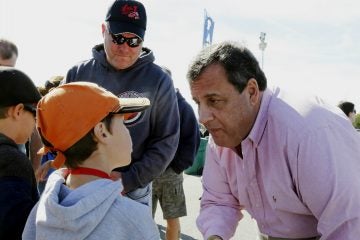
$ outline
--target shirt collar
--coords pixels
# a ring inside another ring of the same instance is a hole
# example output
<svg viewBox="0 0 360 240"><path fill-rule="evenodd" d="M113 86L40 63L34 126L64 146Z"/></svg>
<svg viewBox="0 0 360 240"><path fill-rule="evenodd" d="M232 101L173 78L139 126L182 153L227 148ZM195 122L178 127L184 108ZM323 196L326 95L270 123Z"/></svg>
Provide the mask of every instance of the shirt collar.
<svg viewBox="0 0 360 240"><path fill-rule="evenodd" d="M17 147L16 143L10 138L5 135L1 133L0 134L0 144L6 144L12 146Z"/></svg>
<svg viewBox="0 0 360 240"><path fill-rule="evenodd" d="M247 138L251 140L255 145L256 148L259 144L262 138L267 122L268 109L271 99L273 95L272 91L270 89L266 89L263 93L263 95L261 101L260 108L258 113L254 124Z"/></svg>

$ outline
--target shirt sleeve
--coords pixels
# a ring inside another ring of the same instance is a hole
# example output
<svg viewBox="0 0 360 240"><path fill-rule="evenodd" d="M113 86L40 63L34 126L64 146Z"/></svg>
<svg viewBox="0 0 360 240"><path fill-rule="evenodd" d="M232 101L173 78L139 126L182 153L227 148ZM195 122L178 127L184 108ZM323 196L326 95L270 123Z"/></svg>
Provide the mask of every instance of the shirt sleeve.
<svg viewBox="0 0 360 240"><path fill-rule="evenodd" d="M340 239L358 239L360 235L360 161L360 150L359 137L353 129L349 129L338 127L325 127L317 130L307 136L300 145L299 150L299 158L298 162L299 168L299 188L302 199L314 215L318 220L318 224L317 228L323 239L331 240Z"/></svg>
<svg viewBox="0 0 360 240"><path fill-rule="evenodd" d="M215 146L212 141L211 137L210 137L206 152L206 159L204 169L202 183L203 181L203 194L201 200L200 214L197 219L197 225L205 240L212 235L217 235L224 239L229 239L234 235L239 221L243 216L241 212L242 207L232 193L229 184L225 171L221 167L219 163L219 157L215 150Z"/></svg>

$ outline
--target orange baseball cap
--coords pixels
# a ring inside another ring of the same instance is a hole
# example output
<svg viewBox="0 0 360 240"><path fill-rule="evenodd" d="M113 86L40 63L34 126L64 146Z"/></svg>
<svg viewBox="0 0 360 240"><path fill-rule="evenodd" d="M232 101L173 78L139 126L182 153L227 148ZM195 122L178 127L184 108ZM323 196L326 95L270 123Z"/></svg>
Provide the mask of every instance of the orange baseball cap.
<svg viewBox="0 0 360 240"><path fill-rule="evenodd" d="M52 147L46 147L38 151L44 153L47 151L57 151L57 156L52 165L57 168L61 167L65 161L65 157L63 153L83 137L98 123L102 120L110 113L123 113L126 118L129 114L142 111L151 105L148 98L119 98L112 93L93 83L85 82L77 82L73 83L65 84L55 88L47 94L38 102L37 109L37 128L42 137L52 145Z"/></svg>

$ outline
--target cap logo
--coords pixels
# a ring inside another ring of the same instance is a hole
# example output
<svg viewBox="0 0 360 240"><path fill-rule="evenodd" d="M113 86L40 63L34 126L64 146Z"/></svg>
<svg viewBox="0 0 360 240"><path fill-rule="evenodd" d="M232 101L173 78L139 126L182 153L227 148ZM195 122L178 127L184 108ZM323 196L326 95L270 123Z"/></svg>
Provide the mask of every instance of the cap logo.
<svg viewBox="0 0 360 240"><path fill-rule="evenodd" d="M121 9L121 14L133 19L140 19L140 17L138 11L138 6L130 6L126 4L127 5L124 5Z"/></svg>
<svg viewBox="0 0 360 240"><path fill-rule="evenodd" d="M144 112L136 112L138 113L134 113L131 118L125 121L124 122L127 127L131 127L138 124L140 122L141 122L142 117L144 114ZM137 91L127 91L118 95L119 98L136 98L145 97L144 94L136 92Z"/></svg>

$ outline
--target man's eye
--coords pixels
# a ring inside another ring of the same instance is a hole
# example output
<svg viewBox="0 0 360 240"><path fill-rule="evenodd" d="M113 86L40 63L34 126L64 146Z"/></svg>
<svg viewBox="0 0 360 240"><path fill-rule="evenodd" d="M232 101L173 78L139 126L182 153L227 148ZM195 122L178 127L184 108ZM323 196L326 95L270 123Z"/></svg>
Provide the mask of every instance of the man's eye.
<svg viewBox="0 0 360 240"><path fill-rule="evenodd" d="M220 103L220 100L214 99L209 99L209 103L213 105L216 104Z"/></svg>

